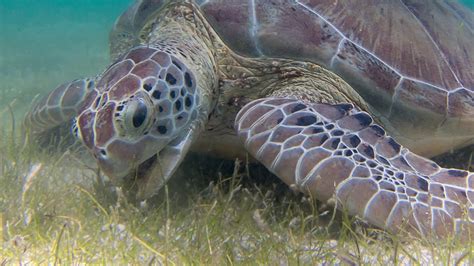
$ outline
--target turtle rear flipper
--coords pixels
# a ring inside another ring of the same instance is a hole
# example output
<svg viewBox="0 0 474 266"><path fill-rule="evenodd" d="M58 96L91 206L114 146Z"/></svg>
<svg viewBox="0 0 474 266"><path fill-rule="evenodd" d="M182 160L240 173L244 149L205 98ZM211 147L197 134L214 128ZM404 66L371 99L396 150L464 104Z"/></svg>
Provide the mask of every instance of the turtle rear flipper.
<svg viewBox="0 0 474 266"><path fill-rule="evenodd" d="M338 208L347 210L351 215L357 215L375 225L393 232L406 231L416 232L425 236L445 237L454 233L468 239L473 233L474 208L470 207L474 200L474 173L455 169L446 169L439 166L434 162L416 155L400 145L375 123L368 113L360 111L351 104L308 104L298 100L282 98L269 98L253 101L243 108L236 118L236 128L239 136L245 143L245 148L258 160L290 186L319 200L326 201L334 197Z"/></svg>

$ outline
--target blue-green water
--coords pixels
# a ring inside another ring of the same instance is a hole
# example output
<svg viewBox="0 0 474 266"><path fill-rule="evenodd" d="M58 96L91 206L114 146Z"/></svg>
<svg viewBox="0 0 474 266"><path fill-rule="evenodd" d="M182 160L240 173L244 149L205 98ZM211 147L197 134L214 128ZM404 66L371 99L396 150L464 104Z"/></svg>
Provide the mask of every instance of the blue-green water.
<svg viewBox="0 0 474 266"><path fill-rule="evenodd" d="M109 62L108 51L108 33L117 17L124 11L132 0L0 0L0 111L2 106L16 98L23 102L38 93L49 91L59 83L83 76L97 75ZM21 109L22 105L17 103L16 106Z"/></svg>
<svg viewBox="0 0 474 266"><path fill-rule="evenodd" d="M464 4L472 9L474 9L474 0L461 0L460 2Z"/></svg>
<svg viewBox="0 0 474 266"><path fill-rule="evenodd" d="M118 15L125 10L132 0L0 0L0 108L14 99L19 99L23 104L16 103L22 109L28 105L23 103L37 94L46 92L53 88L60 83L79 77L90 76L97 74L109 63L108 52L108 33ZM461 2L474 9L474 0L462 0Z"/></svg>

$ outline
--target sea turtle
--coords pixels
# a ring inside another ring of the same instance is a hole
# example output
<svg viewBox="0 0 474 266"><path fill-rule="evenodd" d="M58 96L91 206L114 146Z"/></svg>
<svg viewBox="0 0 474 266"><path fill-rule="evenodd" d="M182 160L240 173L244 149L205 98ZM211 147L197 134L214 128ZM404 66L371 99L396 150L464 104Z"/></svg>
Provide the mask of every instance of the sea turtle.
<svg viewBox="0 0 474 266"><path fill-rule="evenodd" d="M25 121L33 136L48 134L52 128L74 119L73 131L96 159L103 172L117 183L134 180L138 188L137 197L143 199L152 196L172 175L190 149L218 156L234 158L248 153L292 188L322 201L332 200L338 207L392 232L409 231L442 238L455 233L467 239L474 235L474 173L457 169L447 169L419 155L430 156L472 143L474 128L474 21L472 12L452 1L403 0L399 1L299 0L225 0L185 1L143 0L135 3L118 19L110 35L112 56L115 62L97 78L81 79L61 85L33 106Z"/></svg>

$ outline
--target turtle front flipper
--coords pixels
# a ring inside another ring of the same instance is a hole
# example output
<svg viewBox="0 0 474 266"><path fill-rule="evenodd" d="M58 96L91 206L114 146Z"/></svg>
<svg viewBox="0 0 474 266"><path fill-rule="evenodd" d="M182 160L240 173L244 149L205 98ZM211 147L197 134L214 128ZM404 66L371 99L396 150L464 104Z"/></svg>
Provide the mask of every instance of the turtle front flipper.
<svg viewBox="0 0 474 266"><path fill-rule="evenodd" d="M24 124L28 134L36 140L40 140L41 144L47 144L51 141L54 129L66 127L69 132L73 119L80 111L91 99L90 92L94 90L95 86L94 80L89 78L84 78L65 83L59 86L33 104L32 107L25 117ZM54 136L57 137L68 137L66 136ZM71 136L74 134L68 134Z"/></svg>
<svg viewBox="0 0 474 266"><path fill-rule="evenodd" d="M474 235L474 173L455 169L446 169L429 160L416 155L400 145L379 126L375 124L370 116L365 112L360 111L351 104L309 104L298 100L285 98L267 98L254 101L246 105L237 116L235 125L239 136L245 143L246 150L287 184L322 201L335 197L338 208L346 210L352 215L357 215L374 225L392 232L407 231L416 232L422 235L442 238L455 234L470 240Z"/></svg>

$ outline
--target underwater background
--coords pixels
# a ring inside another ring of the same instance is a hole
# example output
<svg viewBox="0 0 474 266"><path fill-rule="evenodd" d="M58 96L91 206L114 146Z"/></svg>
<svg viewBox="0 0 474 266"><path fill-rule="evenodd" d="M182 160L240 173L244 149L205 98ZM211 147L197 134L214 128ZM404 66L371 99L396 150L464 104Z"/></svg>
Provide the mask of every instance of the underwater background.
<svg viewBox="0 0 474 266"><path fill-rule="evenodd" d="M472 0L463 0L459 2L463 3L472 9L474 9L474 1Z"/></svg>
<svg viewBox="0 0 474 266"><path fill-rule="evenodd" d="M131 0L0 0L0 112L4 113L4 107L11 103L14 110L21 114L27 110L29 103L36 94L47 92L64 82L75 78L93 76L102 71L109 64L108 47L108 33L117 17L131 4ZM474 10L474 0L461 0L465 4Z"/></svg>
<svg viewBox="0 0 474 266"><path fill-rule="evenodd" d="M46 92L63 82L76 78L96 75L106 67L109 62L108 53L108 33L117 17L128 7L133 0L0 0L0 106L4 106L15 99L21 102L27 101L38 93ZM474 0L462 0L460 1L474 10ZM18 108L23 109L28 107L24 104Z"/></svg>
<svg viewBox="0 0 474 266"><path fill-rule="evenodd" d="M11 129L9 108L13 111L18 125L36 95L45 94L60 84L81 77L92 77L102 72L109 64L108 34L116 19L134 0L0 0L0 264L22 264L21 261L5 260L3 252L9 256L51 263L61 257L65 258L62 264L68 265L93 263L100 264L151 264L167 252L189 264L220 264L231 254L235 260L255 264L255 257L262 264L270 257L277 261L301 262L299 258L333 259L335 253L346 259L356 253L377 261L358 259L366 264L398 264L390 257L398 252L409 259L425 256L426 261L438 264L456 259L456 264L466 258L473 262L473 246L431 248L431 254L420 247L405 242L377 240L346 237L349 231L341 230L338 243L313 224L313 206L283 186L270 185L252 190L254 182L241 188L236 176L216 178L223 168L234 169L233 161L225 165L212 159L205 163L215 163L212 174L203 174L203 157L190 167L181 167L194 175L175 181L175 187L169 190L182 194L182 201L172 201L170 219L169 206L164 204L146 212L127 205L106 212L88 191L93 191L90 184L94 177L87 171L76 172L67 160L62 157L43 158L44 164L38 163L38 155L18 149L21 145L6 137ZM12 234L2 237L2 226L11 222L15 225L9 228ZM474 10L474 0L460 1ZM377 259L380 253L392 263L384 263ZM450 253L457 248L462 255L455 256ZM99 198L96 191L95 195L102 203L108 195ZM261 175L259 171L252 169L255 176ZM325 245L322 251L316 248L321 244ZM355 248L344 243L349 243L355 242ZM174 237L169 243L168 233ZM59 246L63 231L65 237ZM25 185L18 181L24 177ZM190 202L189 207L181 202ZM187 194L180 189L193 192ZM3 243L4 238L12 241Z"/></svg>
<svg viewBox="0 0 474 266"><path fill-rule="evenodd" d="M115 20L130 4L132 0L0 0L0 112L5 113L5 106L11 103L14 110L21 115L26 111L33 97L38 94L47 92L64 82L81 77L94 76L101 72L109 64L108 45L108 34Z"/></svg>

